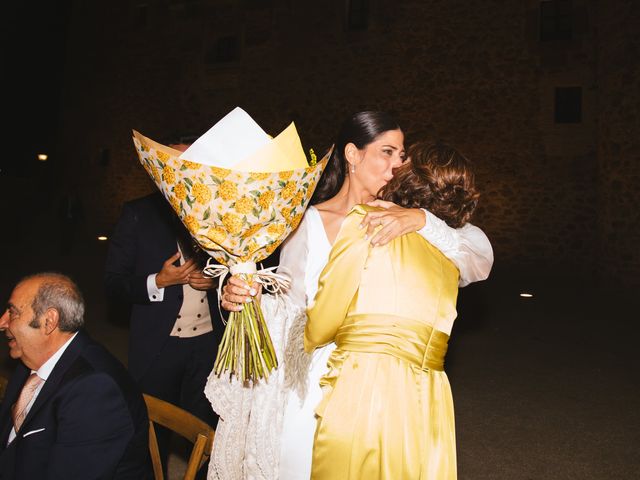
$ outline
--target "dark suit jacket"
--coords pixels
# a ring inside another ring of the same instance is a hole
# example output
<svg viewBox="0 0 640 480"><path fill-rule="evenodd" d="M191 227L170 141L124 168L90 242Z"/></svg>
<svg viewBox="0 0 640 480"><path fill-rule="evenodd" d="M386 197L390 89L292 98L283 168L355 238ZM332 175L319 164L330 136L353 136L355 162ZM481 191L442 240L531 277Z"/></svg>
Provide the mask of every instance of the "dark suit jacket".
<svg viewBox="0 0 640 480"><path fill-rule="evenodd" d="M110 241L105 270L105 282L108 296L113 299L119 299L132 304L131 318L129 356L128 368L136 380L140 380L161 350L164 343L169 337L183 302L183 290L181 285L176 285L165 288L163 302L149 302L146 282L148 275L159 272L167 259L177 252L177 238L189 236L163 196L158 192L125 204L120 218ZM224 328L217 306L216 292L208 291L208 300L216 347L221 339ZM215 358L215 350L211 354Z"/></svg>
<svg viewBox="0 0 640 480"><path fill-rule="evenodd" d="M79 332L58 361L31 408L16 438L7 446L7 440L12 427L11 409L31 371L21 363L10 379L0 411L0 480L71 479L148 479L152 475L148 451L148 420L144 400L127 371L108 351L83 332Z"/></svg>

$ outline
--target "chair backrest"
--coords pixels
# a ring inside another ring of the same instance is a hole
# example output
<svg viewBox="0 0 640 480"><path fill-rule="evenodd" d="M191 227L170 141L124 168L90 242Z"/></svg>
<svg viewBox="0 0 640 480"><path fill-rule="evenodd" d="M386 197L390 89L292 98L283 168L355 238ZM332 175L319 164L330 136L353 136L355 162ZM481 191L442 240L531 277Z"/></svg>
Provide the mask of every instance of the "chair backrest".
<svg viewBox="0 0 640 480"><path fill-rule="evenodd" d="M186 470L184 480L193 480L201 467L208 459L211 451L215 433L213 428L203 421L186 411L170 403L144 393L144 398L146 403L149 417L149 446L156 480L164 480L158 445L154 425L156 423L169 429L191 442L193 446Z"/></svg>

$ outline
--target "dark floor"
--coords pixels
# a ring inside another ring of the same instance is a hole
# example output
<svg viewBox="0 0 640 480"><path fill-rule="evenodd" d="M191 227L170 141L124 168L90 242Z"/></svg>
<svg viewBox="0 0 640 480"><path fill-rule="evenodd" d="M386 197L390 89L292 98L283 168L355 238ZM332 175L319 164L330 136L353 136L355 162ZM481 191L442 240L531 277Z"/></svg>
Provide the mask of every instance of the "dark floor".
<svg viewBox="0 0 640 480"><path fill-rule="evenodd" d="M587 276L559 276L558 271L536 276L522 272L501 272L499 266L489 281L462 290L459 305L460 315L453 333L447 366L454 394L457 424L459 476L460 480L615 479L636 479L640 470L640 360L635 345L639 337L639 295L596 283ZM19 246L2 246L10 249L0 273L0 297L7 299L15 279L22 274L39 270L54 269L71 274L83 288L87 304L87 327L91 334L102 341L122 360L126 361L127 325L123 318L108 318L101 281L106 245L80 235L70 254L61 254L56 243L32 237ZM0 374L8 375L13 365L6 360L6 343L0 344ZM518 295L522 290L533 291L535 298L523 299Z"/></svg>
<svg viewBox="0 0 640 480"><path fill-rule="evenodd" d="M526 279L511 275L480 284L463 293L461 300L461 316L452 340L452 347L447 368L452 384L456 409L460 479L635 479L640 471L638 448L640 444L640 361L635 346L639 334L638 296L594 284L586 278L549 278L526 285ZM534 291L534 299L522 299L517 295L522 285ZM477 318L473 311L483 312Z"/></svg>

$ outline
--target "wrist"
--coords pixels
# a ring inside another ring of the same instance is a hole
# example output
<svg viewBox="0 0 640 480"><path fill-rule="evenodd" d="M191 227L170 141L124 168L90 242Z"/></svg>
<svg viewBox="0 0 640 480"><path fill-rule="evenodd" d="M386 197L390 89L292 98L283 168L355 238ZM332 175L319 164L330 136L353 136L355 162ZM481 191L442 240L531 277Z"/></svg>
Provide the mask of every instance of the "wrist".
<svg viewBox="0 0 640 480"><path fill-rule="evenodd" d="M161 273L158 273L155 278L155 282L158 289L166 288L166 287L170 286L168 282L166 280L162 275Z"/></svg>

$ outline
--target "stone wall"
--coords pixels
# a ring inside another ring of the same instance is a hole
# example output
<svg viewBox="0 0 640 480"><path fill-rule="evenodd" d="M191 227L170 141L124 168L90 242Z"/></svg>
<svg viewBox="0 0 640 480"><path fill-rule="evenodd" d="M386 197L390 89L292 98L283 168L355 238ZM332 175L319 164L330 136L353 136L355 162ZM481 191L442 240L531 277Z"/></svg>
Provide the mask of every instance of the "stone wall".
<svg viewBox="0 0 640 480"><path fill-rule="evenodd" d="M572 41L539 42L538 21L539 2L371 0L368 29L354 32L347 27L346 0L314 1L148 1L145 7L125 1L76 2L69 41L61 148L71 167L66 176L70 184L80 184L95 231L112 227L122 203L153 189L137 162L130 138L132 127L155 139L175 131L202 133L237 104L245 108L268 132L276 134L294 119L306 147L319 151L328 146L344 115L362 109L382 109L394 112L404 126L409 141L430 136L453 143L475 161L483 198L475 222L487 232L496 250L496 267L533 266L546 270L566 268L595 271L598 246L617 231L623 215L611 190L631 193L631 179L622 175L634 159L636 180L638 147L626 118L637 112L638 89L626 91L636 103L621 99L626 86L637 85L637 65L627 59L619 69L611 69L613 53L635 33L624 24L624 9L607 13L598 32L600 15L590 2L574 0L574 35ZM554 88L580 85L583 90L583 121L578 124L555 124L553 114ZM605 256L607 268L638 274L638 258L622 235ZM218 41L230 37L238 39L239 57L229 62L216 61ZM615 43L607 44L609 33L615 37ZM629 8L633 2L617 2Z"/></svg>
<svg viewBox="0 0 640 480"><path fill-rule="evenodd" d="M627 279L635 285L640 287L640 230L640 124L640 35L637 30L640 23L640 9L636 1L598 2L599 38L597 54L598 58L599 101L598 108L598 178L599 230L598 255L601 260L600 269L606 276L615 279Z"/></svg>

